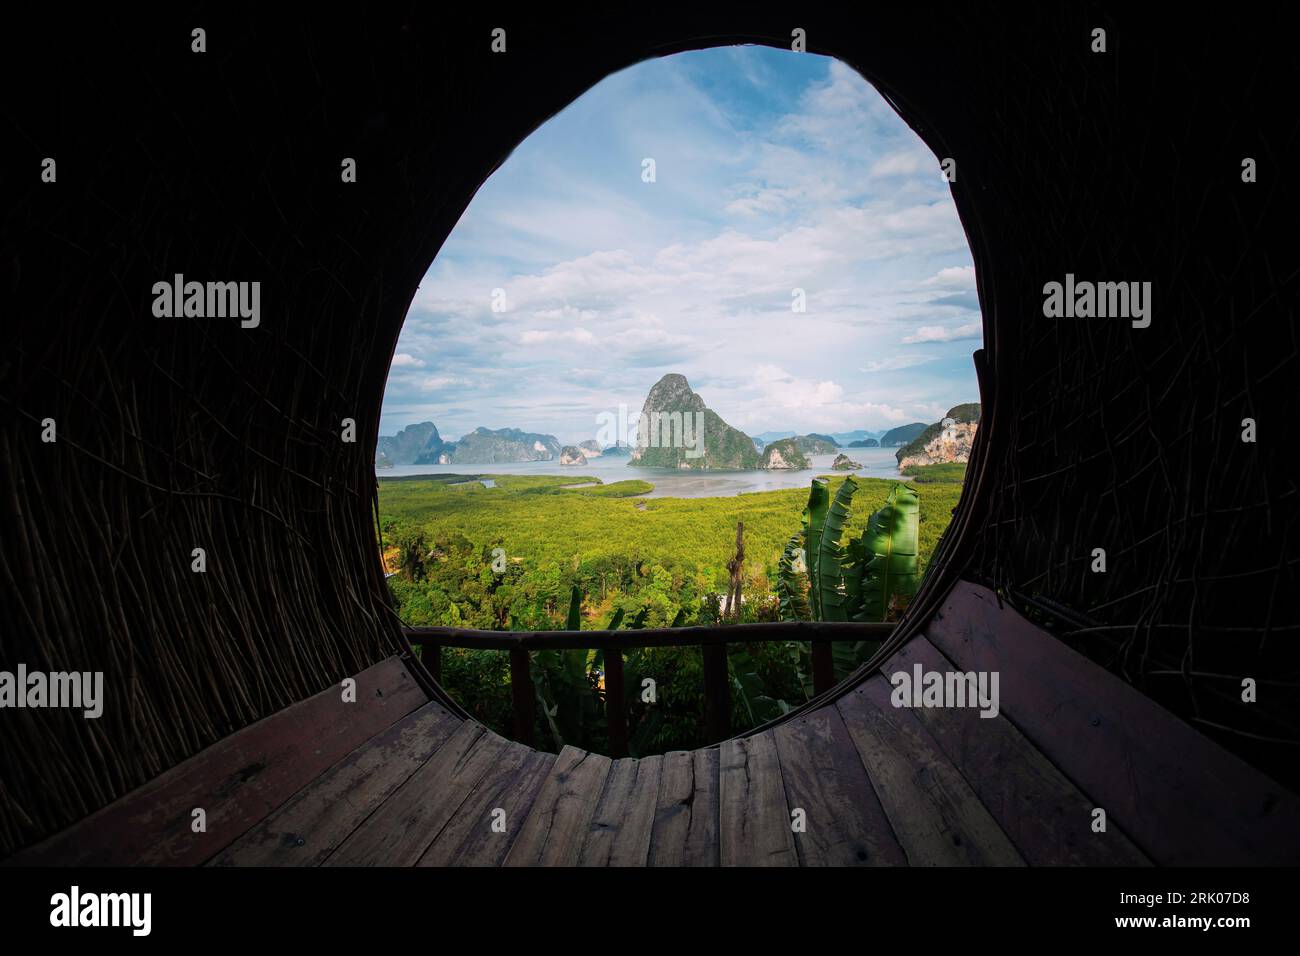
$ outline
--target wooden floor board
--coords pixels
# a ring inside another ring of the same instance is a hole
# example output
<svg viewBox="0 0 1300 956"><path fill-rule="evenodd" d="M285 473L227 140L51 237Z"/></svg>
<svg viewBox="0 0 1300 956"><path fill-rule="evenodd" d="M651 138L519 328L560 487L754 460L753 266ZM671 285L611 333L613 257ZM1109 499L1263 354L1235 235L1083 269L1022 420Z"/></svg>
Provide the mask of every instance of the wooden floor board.
<svg viewBox="0 0 1300 956"><path fill-rule="evenodd" d="M677 751L664 755L648 860L651 866L717 866L719 862L718 822L719 749L715 747L692 751Z"/></svg>
<svg viewBox="0 0 1300 956"><path fill-rule="evenodd" d="M574 866L577 862L594 812L612 763L609 758L566 746L558 756L553 767L504 862L505 866Z"/></svg>
<svg viewBox="0 0 1300 956"><path fill-rule="evenodd" d="M722 866L795 866L798 862L776 744L770 731L748 737L726 741L719 748L719 815L720 860Z"/></svg>
<svg viewBox="0 0 1300 956"><path fill-rule="evenodd" d="M496 766L481 778L462 805L418 861L418 866L499 866L504 861L556 759L555 755L534 751L522 744L512 743Z"/></svg>
<svg viewBox="0 0 1300 956"><path fill-rule="evenodd" d="M501 758L510 743L471 721L460 726L446 743L349 836L325 862L326 866L410 866L415 864L457 811L478 782Z"/></svg>
<svg viewBox="0 0 1300 956"><path fill-rule="evenodd" d="M318 866L395 790L413 775L440 747L463 722L440 705L432 701L362 745L324 773L212 861L214 865L281 865Z"/></svg>
<svg viewBox="0 0 1300 956"><path fill-rule="evenodd" d="M882 676L873 676L836 702L862 759L881 804L911 865L1023 865L1023 859L963 778L939 749L911 709L893 707L889 700L890 688Z"/></svg>
<svg viewBox="0 0 1300 956"><path fill-rule="evenodd" d="M639 759L616 759L608 776L579 857L579 865L629 867L646 865L659 794L663 757L657 755Z"/></svg>
<svg viewBox="0 0 1300 956"><path fill-rule="evenodd" d="M1155 862L1162 865L1255 865L1300 863L1300 799L1127 684L1005 606L1001 608L992 590L959 581L925 630L930 642L961 670L1000 672L1001 711L1057 768L1093 800Z"/></svg>
<svg viewBox="0 0 1300 956"><path fill-rule="evenodd" d="M127 865L200 865L216 855L351 751L429 701L400 659L392 656L356 675L356 701L346 701L338 684L228 736L71 827L5 861L9 865L67 865L90 866ZM204 810L206 829L197 833L193 828L195 808Z"/></svg>
<svg viewBox="0 0 1300 956"><path fill-rule="evenodd" d="M1084 795L1003 716L985 717L974 707L922 707L914 710L939 747L953 763L1028 863L1036 865L1150 866L1150 862L1114 822L1102 833L1092 831L1094 802ZM923 637L914 638L880 669L885 678L900 671L913 674L916 663L926 671L945 673L956 668Z"/></svg>
<svg viewBox="0 0 1300 956"><path fill-rule="evenodd" d="M907 865L907 858L895 837L852 740L836 707L830 705L787 722L773 729L789 809L804 811L803 830L793 835L801 866Z"/></svg>

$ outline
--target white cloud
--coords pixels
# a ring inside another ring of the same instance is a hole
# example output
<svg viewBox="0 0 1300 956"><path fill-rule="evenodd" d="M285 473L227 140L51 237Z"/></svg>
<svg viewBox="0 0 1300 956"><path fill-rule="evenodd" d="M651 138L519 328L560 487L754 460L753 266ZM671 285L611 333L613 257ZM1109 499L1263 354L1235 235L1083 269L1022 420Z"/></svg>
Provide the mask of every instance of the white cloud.
<svg viewBox="0 0 1300 956"><path fill-rule="evenodd" d="M866 373L875 373L908 369L935 360L936 356L925 354L914 354L912 355L898 355L883 359L870 361L859 370Z"/></svg>
<svg viewBox="0 0 1300 956"><path fill-rule="evenodd" d="M520 342L525 345L534 345L549 342L562 342L567 341L587 345L596 343L596 337L585 328L579 327L572 330L564 331L542 330L530 330L523 332L520 338Z"/></svg>
<svg viewBox="0 0 1300 956"><path fill-rule="evenodd" d="M776 426L774 422L800 431L844 430L912 420L904 408L851 395L843 385L833 380L801 378L776 365L767 364L756 367L748 385L739 390L748 396L739 402L734 396L725 408L714 404L707 390L701 390L706 401L732 425L748 431L762 431Z"/></svg>
<svg viewBox="0 0 1300 956"><path fill-rule="evenodd" d="M453 387L462 387L472 385L471 381L462 377L442 375L424 377L419 381L418 386L422 391L435 391Z"/></svg>
<svg viewBox="0 0 1300 956"><path fill-rule="evenodd" d="M426 362L406 353L398 353L394 355L390 366L395 369L406 368L419 368L424 366Z"/></svg>
<svg viewBox="0 0 1300 956"><path fill-rule="evenodd" d="M926 168L934 167L934 175L939 176L937 168L928 154L915 149L889 154L876 161L868 174L874 178L908 176L922 172Z"/></svg>
<svg viewBox="0 0 1300 956"><path fill-rule="evenodd" d="M566 304L557 308L543 309L534 312L534 318L548 320L552 319L590 321L597 317L597 313L593 310L578 309Z"/></svg>
<svg viewBox="0 0 1300 956"><path fill-rule="evenodd" d="M915 332L903 338L901 342L909 344L940 342L949 342L961 340L981 338L982 334L982 324L977 322L953 327L948 327L935 325L919 327Z"/></svg>
<svg viewBox="0 0 1300 956"><path fill-rule="evenodd" d="M925 280L925 285L937 287L947 290L970 290L976 287L975 271L973 265L942 268L937 274Z"/></svg>

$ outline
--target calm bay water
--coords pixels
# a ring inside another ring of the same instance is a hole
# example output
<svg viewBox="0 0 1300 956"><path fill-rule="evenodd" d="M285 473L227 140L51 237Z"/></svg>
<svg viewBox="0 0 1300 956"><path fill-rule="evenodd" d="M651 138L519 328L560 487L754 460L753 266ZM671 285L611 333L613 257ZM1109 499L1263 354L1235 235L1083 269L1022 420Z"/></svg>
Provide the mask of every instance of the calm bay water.
<svg viewBox="0 0 1300 956"><path fill-rule="evenodd" d="M674 497L685 498L728 497L745 493L792 488L807 488L813 476L829 473L836 454L810 455L813 467L796 471L774 470L688 472L673 470L628 467L628 457L602 457L590 460L586 466L560 466L556 460L488 465L407 465L375 470L378 477L449 474L520 475L560 475L576 478L598 478L605 483L639 478L656 486L646 497ZM844 448L843 452L864 466L853 474L869 477L899 478L894 448Z"/></svg>

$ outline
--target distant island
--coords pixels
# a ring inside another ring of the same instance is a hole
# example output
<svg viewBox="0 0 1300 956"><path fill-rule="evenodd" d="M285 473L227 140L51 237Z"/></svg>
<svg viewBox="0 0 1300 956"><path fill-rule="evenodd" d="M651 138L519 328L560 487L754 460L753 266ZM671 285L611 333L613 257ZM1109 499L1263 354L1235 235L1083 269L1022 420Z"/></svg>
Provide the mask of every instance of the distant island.
<svg viewBox="0 0 1300 956"><path fill-rule="evenodd" d="M840 448L896 447L900 466L966 461L979 417L979 404L956 405L939 423L910 423L878 433L861 430L834 434L767 431L753 437L730 425L703 401L682 374L668 373L655 383L644 400L635 445L621 442L605 445L590 439L566 446L553 435L512 428L489 429L481 426L452 442L444 439L433 422L413 423L392 436L380 436L376 447L375 468L386 469L401 465L486 465L541 461L579 467L598 457L627 457L629 467L683 470L800 470L812 467L811 456L838 453ZM831 467L836 470L857 470L863 466L840 453Z"/></svg>
<svg viewBox="0 0 1300 956"><path fill-rule="evenodd" d="M507 428L492 430L481 427L455 441L443 440L433 422L424 422L403 428L394 436L380 436L376 450L376 468L385 469L400 465L500 464L533 461L557 461L562 464L586 463L589 459L605 456L625 457L631 454L631 448L625 444L603 448L593 440L586 440L575 446L562 446L555 436Z"/></svg>
<svg viewBox="0 0 1300 956"><path fill-rule="evenodd" d="M498 464L523 461L550 461L560 458L562 447L554 436L527 432L510 428L491 430L481 427L453 442L445 442L432 422L425 422L402 429L396 436L381 436L376 449L376 466L383 467L404 464Z"/></svg>
<svg viewBox="0 0 1300 956"><path fill-rule="evenodd" d="M760 467L766 469L782 469L797 470L809 468L810 464L796 438L777 440L767 444L764 449L760 463Z"/></svg>
<svg viewBox="0 0 1300 956"><path fill-rule="evenodd" d="M663 376L650 390L642 406L641 419L648 427L639 427L629 466L697 470L723 469L728 470L752 470L760 467L759 453L748 435L729 425L704 403L703 399L693 391L683 375L671 373Z"/></svg>
<svg viewBox="0 0 1300 956"><path fill-rule="evenodd" d="M939 422L929 425L911 441L899 449L896 455L900 469L956 462L964 463L968 461L972 444L978 427L981 410L979 403L969 403L952 407Z"/></svg>
<svg viewBox="0 0 1300 956"><path fill-rule="evenodd" d="M924 423L912 423L893 428L884 433L879 440L880 447L898 447L906 445L921 435L928 426Z"/></svg>
<svg viewBox="0 0 1300 956"><path fill-rule="evenodd" d="M647 427L638 429L637 443L628 466L699 470L799 470L812 467L807 455L836 452L838 446L831 436L817 434L784 436L768 442L757 440L728 424L696 394L683 374L671 373L664 376L652 387L643 404L640 421Z"/></svg>

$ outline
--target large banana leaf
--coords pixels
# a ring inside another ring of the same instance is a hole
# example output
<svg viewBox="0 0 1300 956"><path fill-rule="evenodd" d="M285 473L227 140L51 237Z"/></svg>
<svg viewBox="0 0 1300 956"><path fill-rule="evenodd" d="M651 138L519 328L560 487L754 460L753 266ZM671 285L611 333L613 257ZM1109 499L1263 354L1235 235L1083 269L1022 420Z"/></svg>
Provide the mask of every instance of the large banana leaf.
<svg viewBox="0 0 1300 956"><path fill-rule="evenodd" d="M811 483L810 495L804 513L804 548L810 584L809 597L814 620L823 620L820 589L818 585L819 578L817 565L820 554L821 541L829 507L829 495L827 483L824 479L814 478Z"/></svg>
<svg viewBox="0 0 1300 956"><path fill-rule="evenodd" d="M816 576L813 580L814 588L819 591L820 619L826 621L848 621L843 581L846 553L840 542L846 524L851 514L851 503L858 486L854 477L848 474L839 488L826 514L825 523L820 537Z"/></svg>
<svg viewBox="0 0 1300 956"><path fill-rule="evenodd" d="M863 572L868 560L865 548L860 538L850 538L846 544L846 556L843 565L845 592L845 605L846 615L849 620L860 620L863 607L862 584Z"/></svg>
<svg viewBox="0 0 1300 956"><path fill-rule="evenodd" d="M789 540L782 554L778 567L778 591L781 620L811 620L811 613L807 592L808 587L806 574L795 569L796 560L803 543L803 532L796 532Z"/></svg>
<svg viewBox="0 0 1300 956"><path fill-rule="evenodd" d="M750 722L755 725L775 718L785 712L778 701L771 697L758 671L756 663L744 645L733 645L728 654L728 662L732 687L735 691L738 701L744 708Z"/></svg>
<svg viewBox="0 0 1300 956"><path fill-rule="evenodd" d="M862 608L856 619L867 621L886 621L891 611L912 597L918 587L919 495L915 490L899 482L891 490L883 507L871 515L861 539L868 559L862 574Z"/></svg>

